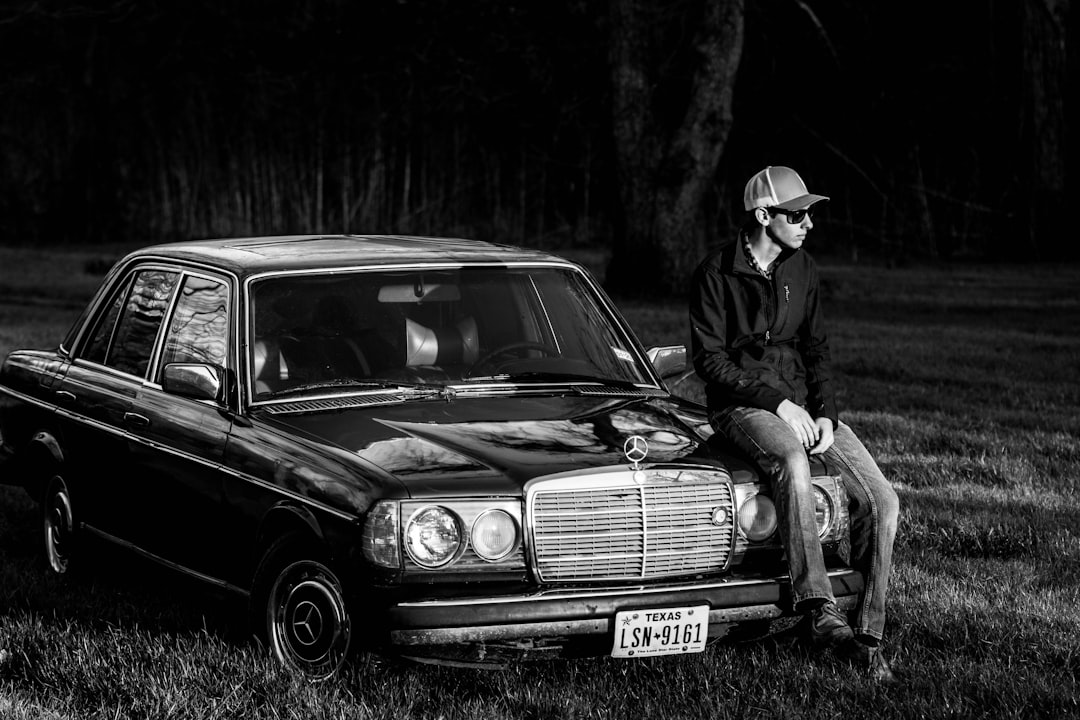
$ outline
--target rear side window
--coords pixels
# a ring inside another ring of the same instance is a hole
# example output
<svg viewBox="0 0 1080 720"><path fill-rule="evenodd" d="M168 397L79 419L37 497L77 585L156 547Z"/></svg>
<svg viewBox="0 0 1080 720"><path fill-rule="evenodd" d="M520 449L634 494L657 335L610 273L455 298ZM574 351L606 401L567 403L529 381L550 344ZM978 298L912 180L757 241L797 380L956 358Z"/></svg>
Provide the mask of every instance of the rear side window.
<svg viewBox="0 0 1080 720"><path fill-rule="evenodd" d="M136 274L133 281L120 291L99 319L83 356L86 360L103 364L116 370L140 377L145 377L153 354L155 343L179 277L179 273L155 269L141 271Z"/></svg>
<svg viewBox="0 0 1080 720"><path fill-rule="evenodd" d="M94 331L82 353L83 360L99 364L105 364L118 317L127 297L131 280L119 287L107 309L99 319Z"/></svg>

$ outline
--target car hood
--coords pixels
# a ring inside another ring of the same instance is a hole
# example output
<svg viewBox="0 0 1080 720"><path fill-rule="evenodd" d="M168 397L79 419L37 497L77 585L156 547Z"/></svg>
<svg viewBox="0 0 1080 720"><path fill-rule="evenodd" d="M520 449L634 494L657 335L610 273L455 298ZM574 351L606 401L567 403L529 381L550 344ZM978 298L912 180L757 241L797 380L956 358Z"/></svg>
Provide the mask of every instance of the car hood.
<svg viewBox="0 0 1080 720"><path fill-rule="evenodd" d="M631 466L623 448L628 438L637 434L649 443L646 464L688 461L711 463L705 441L710 432L704 414L677 401L661 397L614 398L560 395L556 396L458 398L451 401L423 401L279 417L275 420L310 438L339 446L395 476L414 497L520 493L524 483L536 477L609 466Z"/></svg>

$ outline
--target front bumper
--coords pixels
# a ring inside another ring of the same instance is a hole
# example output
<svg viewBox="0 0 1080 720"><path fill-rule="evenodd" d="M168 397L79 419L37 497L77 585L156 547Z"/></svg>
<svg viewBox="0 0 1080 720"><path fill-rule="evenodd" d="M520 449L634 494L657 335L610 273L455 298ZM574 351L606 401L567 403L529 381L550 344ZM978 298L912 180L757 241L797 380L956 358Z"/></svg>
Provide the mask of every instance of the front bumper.
<svg viewBox="0 0 1080 720"><path fill-rule="evenodd" d="M616 613L622 610L709 605L710 637L721 637L731 626L751 621L770 620L793 614L788 577L766 578L730 578L716 581L644 586L564 589L509 596L443 599L418 602L400 602L389 608L390 644L406 651L410 647L517 641L533 639L613 635ZM829 571L833 594L842 610L852 608L864 586L861 574L850 568Z"/></svg>

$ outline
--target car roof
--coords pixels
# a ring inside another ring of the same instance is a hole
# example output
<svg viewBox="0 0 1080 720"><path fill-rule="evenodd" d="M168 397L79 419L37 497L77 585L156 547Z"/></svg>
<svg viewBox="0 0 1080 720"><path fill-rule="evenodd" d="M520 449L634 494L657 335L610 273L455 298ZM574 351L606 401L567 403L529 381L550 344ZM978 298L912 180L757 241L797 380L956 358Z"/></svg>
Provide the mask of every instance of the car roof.
<svg viewBox="0 0 1080 720"><path fill-rule="evenodd" d="M382 266L433 263L469 264L492 263L552 263L577 265L568 260L542 251L470 239L392 235L293 235L191 240L148 246L130 253L125 259L152 257L176 259L208 264L245 276L275 271L364 266Z"/></svg>

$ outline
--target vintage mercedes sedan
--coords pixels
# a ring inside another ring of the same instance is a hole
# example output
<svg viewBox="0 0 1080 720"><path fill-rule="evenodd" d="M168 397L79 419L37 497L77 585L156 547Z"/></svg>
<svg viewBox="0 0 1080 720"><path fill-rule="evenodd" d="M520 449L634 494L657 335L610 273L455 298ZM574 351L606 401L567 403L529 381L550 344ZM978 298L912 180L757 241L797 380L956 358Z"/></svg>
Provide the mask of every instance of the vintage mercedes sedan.
<svg viewBox="0 0 1080 720"><path fill-rule="evenodd" d="M582 266L550 254L486 242L394 236L303 236L189 241L148 247L121 258L58 347L11 351L0 370L0 481L24 486L41 504L44 558L60 574L107 541L248 599L256 633L277 659L314 679L330 677L356 649L440 662L498 664L514 657L608 655L631 658L700 651L713 640L758 636L792 621L789 581L778 541L776 511L757 469L712 443L703 406L672 393L668 381L686 377L684 347L644 349L609 298ZM851 607L864 582L843 560L848 518L846 494L835 470L815 463L818 528L839 605Z"/></svg>

